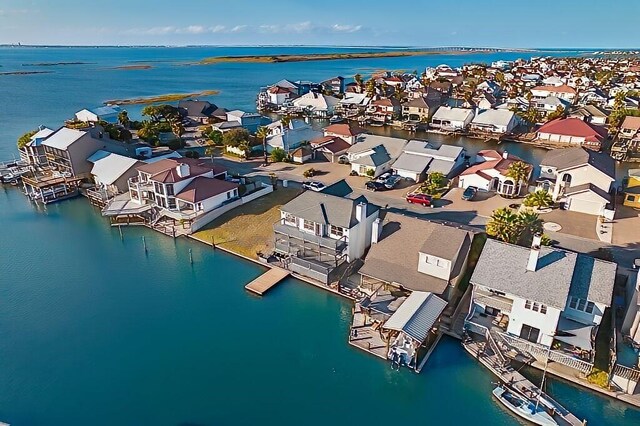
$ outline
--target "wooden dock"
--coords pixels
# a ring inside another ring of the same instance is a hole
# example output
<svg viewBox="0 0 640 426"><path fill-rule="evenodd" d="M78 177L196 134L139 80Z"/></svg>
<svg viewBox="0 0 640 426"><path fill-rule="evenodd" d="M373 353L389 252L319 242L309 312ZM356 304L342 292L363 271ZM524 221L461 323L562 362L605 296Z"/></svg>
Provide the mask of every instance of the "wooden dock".
<svg viewBox="0 0 640 426"><path fill-rule="evenodd" d="M503 383L508 383L515 390L523 396L529 398L533 398L541 395L540 399L542 406L553 407L556 411L555 421L557 419L558 424L570 426L584 426L586 423L580 420L573 414L527 379L518 371L512 368L501 354L491 349L487 350L486 346L491 342L487 341L481 342L470 339L462 342L464 349L497 377Z"/></svg>
<svg viewBox="0 0 640 426"><path fill-rule="evenodd" d="M246 289L256 294L261 296L285 278L290 275L290 272L284 269L277 267L273 267L267 271L263 274L245 286Z"/></svg>

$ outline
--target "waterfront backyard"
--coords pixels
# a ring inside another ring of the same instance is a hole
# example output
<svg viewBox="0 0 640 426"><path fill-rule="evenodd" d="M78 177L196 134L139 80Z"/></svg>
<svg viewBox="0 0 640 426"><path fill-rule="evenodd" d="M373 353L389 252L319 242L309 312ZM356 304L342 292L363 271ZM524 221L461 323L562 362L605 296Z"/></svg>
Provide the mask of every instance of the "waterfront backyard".
<svg viewBox="0 0 640 426"><path fill-rule="evenodd" d="M273 226L280 218L280 207L301 193L301 189L280 187L274 192L238 207L224 214L209 224L203 229L193 234L193 238L208 244L214 244L219 247L252 259L257 259L257 252L269 252L273 247Z"/></svg>

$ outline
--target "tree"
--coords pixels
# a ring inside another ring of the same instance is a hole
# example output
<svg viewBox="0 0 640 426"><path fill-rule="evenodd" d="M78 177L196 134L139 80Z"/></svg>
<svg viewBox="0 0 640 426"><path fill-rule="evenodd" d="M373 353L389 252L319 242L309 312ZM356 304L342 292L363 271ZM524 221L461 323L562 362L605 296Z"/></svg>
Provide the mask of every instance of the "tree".
<svg viewBox="0 0 640 426"><path fill-rule="evenodd" d="M517 161L510 164L505 175L513 180L517 188L516 192L516 196L520 196L522 184L527 182L531 171L530 166L526 163L521 161Z"/></svg>
<svg viewBox="0 0 640 426"><path fill-rule="evenodd" d="M358 87L362 87L363 83L363 80L361 74L358 73L354 75L354 80L358 86Z"/></svg>
<svg viewBox="0 0 640 426"><path fill-rule="evenodd" d="M285 116L280 119L283 128L288 128L291 122L291 117L288 115Z"/></svg>
<svg viewBox="0 0 640 426"><path fill-rule="evenodd" d="M31 141L31 137L36 134L39 130L33 130L23 134L23 135L19 137L17 141L17 145L18 149L22 149L25 146Z"/></svg>
<svg viewBox="0 0 640 426"><path fill-rule="evenodd" d="M431 172L427 177L424 183L421 185L420 190L424 193L430 195L436 195L445 183L446 182L446 178L444 174L440 172Z"/></svg>
<svg viewBox="0 0 640 426"><path fill-rule="evenodd" d="M286 152L281 148L277 147L272 150L270 155L272 162L280 162L285 160L287 156Z"/></svg>
<svg viewBox="0 0 640 426"><path fill-rule="evenodd" d="M243 141L238 144L238 149L240 149L243 153L242 155L245 159L249 157L250 155L250 147L248 142L247 141Z"/></svg>
<svg viewBox="0 0 640 426"><path fill-rule="evenodd" d="M209 139L214 145L219 146L223 145L223 133L217 130L211 130L211 132L207 135Z"/></svg>
<svg viewBox="0 0 640 426"><path fill-rule="evenodd" d="M123 126L127 129L130 123L130 120L128 116L128 112L125 110L123 110L118 113L118 122Z"/></svg>
<svg viewBox="0 0 640 426"><path fill-rule="evenodd" d="M556 109L556 110L551 113L547 116L548 121L551 121L559 118L563 116L565 112L565 108L561 105L559 105Z"/></svg>
<svg viewBox="0 0 640 426"><path fill-rule="evenodd" d="M141 111L141 115L144 116L149 117L152 122L159 122L162 116L158 105L147 105L147 106L143 107Z"/></svg>
<svg viewBox="0 0 640 426"><path fill-rule="evenodd" d="M256 137L262 140L263 150L264 160L264 164L268 166L268 160L267 145L266 140L269 134L269 130L266 126L262 126L258 128L256 133Z"/></svg>
<svg viewBox="0 0 640 426"><path fill-rule="evenodd" d="M523 211L518 214L517 224L518 222L518 238L516 242L520 245L527 247L531 246L532 242L533 236L537 234L541 234L543 230L543 223L538 214L533 212Z"/></svg>
<svg viewBox="0 0 640 426"><path fill-rule="evenodd" d="M530 246L534 235L542 232L543 228L543 222L537 213L526 211L517 213L506 207L494 211L486 226L486 231L489 236L513 244L518 244L524 246Z"/></svg>
<svg viewBox="0 0 640 426"><path fill-rule="evenodd" d="M159 130L157 126L151 121L145 120L142 124L141 128L137 131L138 137L148 142L157 142L159 137Z"/></svg>
<svg viewBox="0 0 640 426"><path fill-rule="evenodd" d="M205 151L205 155L211 156L210 157L211 162L213 162L213 158L216 150L215 143L210 139L209 139L206 144Z"/></svg>
<svg viewBox="0 0 640 426"><path fill-rule="evenodd" d="M376 89L376 84L375 79L371 78L366 83L365 88L367 96L371 98L375 95Z"/></svg>
<svg viewBox="0 0 640 426"><path fill-rule="evenodd" d="M240 144L248 141L249 136L249 132L245 129L241 128L235 128L223 133L222 138L223 144L226 146L239 147Z"/></svg>
<svg viewBox="0 0 640 426"><path fill-rule="evenodd" d="M537 207L541 208L550 207L553 203L553 199L551 195L548 191L541 189L527 195L524 201L524 205L528 207Z"/></svg>
<svg viewBox="0 0 640 426"><path fill-rule="evenodd" d="M175 119L171 119L170 121L169 119L169 125L170 123L172 133L173 133L180 141L182 136L185 132L185 129L181 121Z"/></svg>
<svg viewBox="0 0 640 426"><path fill-rule="evenodd" d="M501 208L494 211L486 225L486 233L490 236L505 242L513 243L515 244L519 236L518 215L512 210L506 207L505 208Z"/></svg>

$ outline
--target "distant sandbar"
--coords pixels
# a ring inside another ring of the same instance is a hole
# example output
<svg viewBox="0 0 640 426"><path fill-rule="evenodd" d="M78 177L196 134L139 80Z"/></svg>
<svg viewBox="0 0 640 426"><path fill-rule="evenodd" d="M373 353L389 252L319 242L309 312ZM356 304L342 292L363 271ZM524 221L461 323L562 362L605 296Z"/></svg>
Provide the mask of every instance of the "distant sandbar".
<svg viewBox="0 0 640 426"><path fill-rule="evenodd" d="M191 98L196 98L206 96L211 96L219 94L219 90L207 90L205 91L190 93L178 93L158 95L157 96L143 97L124 99L117 99L105 101L104 104L121 105L146 104L150 104L164 102L173 102Z"/></svg>

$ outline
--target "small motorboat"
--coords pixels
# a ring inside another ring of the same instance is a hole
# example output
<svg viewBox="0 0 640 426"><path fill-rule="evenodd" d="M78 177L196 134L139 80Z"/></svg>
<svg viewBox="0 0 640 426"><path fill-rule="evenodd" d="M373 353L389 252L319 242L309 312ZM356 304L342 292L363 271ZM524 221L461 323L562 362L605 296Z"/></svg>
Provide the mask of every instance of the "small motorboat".
<svg viewBox="0 0 640 426"><path fill-rule="evenodd" d="M330 117L329 122L332 124L340 123L344 121L345 120L341 117L337 115L332 115L334 116Z"/></svg>
<svg viewBox="0 0 640 426"><path fill-rule="evenodd" d="M493 395L507 408L513 413L522 418L534 424L542 426L559 425L545 410L544 407L534 402L519 395L503 385L500 385L493 390Z"/></svg>

